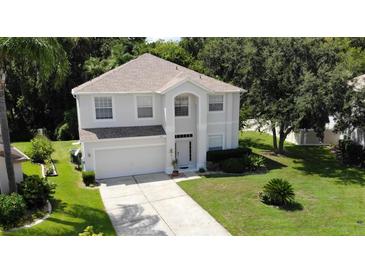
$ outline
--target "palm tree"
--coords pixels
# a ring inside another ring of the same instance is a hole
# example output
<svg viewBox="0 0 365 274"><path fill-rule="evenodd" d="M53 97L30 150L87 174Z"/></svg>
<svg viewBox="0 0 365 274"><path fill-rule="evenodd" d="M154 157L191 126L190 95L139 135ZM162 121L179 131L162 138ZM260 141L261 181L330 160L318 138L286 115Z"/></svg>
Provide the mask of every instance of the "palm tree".
<svg viewBox="0 0 365 274"><path fill-rule="evenodd" d="M11 155L10 137L9 132L7 117L5 97L5 88L7 67L12 65L15 66L21 63L36 67L40 81L46 81L51 75L55 75L58 80L62 81L68 73L69 65L66 52L58 42L56 38L0 38L0 117L1 133L4 150L4 154L7 173L9 184L8 189L2 189L1 193L16 192L17 190L15 179L14 170Z"/></svg>

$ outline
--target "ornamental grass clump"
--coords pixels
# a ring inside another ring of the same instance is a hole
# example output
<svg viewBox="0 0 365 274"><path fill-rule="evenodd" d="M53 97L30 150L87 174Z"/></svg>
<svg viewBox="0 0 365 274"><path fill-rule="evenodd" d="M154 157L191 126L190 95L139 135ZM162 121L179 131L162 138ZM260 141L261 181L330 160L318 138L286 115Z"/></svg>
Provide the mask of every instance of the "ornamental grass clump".
<svg viewBox="0 0 365 274"><path fill-rule="evenodd" d="M287 181L279 178L275 178L273 179L272 179L264 186L263 191L260 195L261 201L266 204L278 206L288 206L294 203L295 201L295 194L292 185Z"/></svg>

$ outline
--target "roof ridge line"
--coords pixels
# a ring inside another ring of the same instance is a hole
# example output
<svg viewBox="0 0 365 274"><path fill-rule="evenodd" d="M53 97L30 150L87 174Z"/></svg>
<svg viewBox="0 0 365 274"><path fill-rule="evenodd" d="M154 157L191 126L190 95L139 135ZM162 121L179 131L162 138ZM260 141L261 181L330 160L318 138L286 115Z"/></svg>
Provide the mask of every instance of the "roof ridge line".
<svg viewBox="0 0 365 274"><path fill-rule="evenodd" d="M131 63L135 61L144 55L146 54L141 54L143 55L140 55L136 58L133 59L106 72L76 87L72 89L72 93L73 91L77 91L80 89L88 86L91 84L103 79L105 77L113 73L118 71L119 70L124 66L127 64Z"/></svg>

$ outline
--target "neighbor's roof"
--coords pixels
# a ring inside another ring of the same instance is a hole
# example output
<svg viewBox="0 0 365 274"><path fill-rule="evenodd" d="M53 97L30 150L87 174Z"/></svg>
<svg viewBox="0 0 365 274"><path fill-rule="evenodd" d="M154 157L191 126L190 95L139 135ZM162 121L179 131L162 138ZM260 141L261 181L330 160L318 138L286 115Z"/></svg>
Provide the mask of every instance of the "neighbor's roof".
<svg viewBox="0 0 365 274"><path fill-rule="evenodd" d="M22 152L16 148L15 147L11 147L11 156L13 160L13 162L21 162L29 160L29 157ZM0 157L4 157L4 151L3 144L0 144Z"/></svg>
<svg viewBox="0 0 365 274"><path fill-rule="evenodd" d="M215 92L238 92L243 91L243 89L207 76L160 58L148 53L146 53L133 60L126 63L87 82L73 89L71 93L98 92L96 93L129 92L154 92L161 93L179 83L188 80L208 90Z"/></svg>
<svg viewBox="0 0 365 274"><path fill-rule="evenodd" d="M79 132L80 141L94 141L102 139L122 138L133 137L157 136L162 135L166 135L165 131L161 125L154 126L144 126L122 127L96 128L80 129Z"/></svg>

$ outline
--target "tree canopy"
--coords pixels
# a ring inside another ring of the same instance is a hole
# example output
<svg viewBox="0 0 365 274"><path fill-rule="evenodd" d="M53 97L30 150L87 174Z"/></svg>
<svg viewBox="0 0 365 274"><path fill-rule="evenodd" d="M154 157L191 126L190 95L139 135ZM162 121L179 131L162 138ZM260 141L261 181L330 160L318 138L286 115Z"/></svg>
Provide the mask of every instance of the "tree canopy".
<svg viewBox="0 0 365 274"><path fill-rule="evenodd" d="M318 136L322 139L325 126L329 121L329 116L341 112L344 100L349 91L348 81L355 73L354 67L360 70L361 66L352 59L355 54L349 51L364 55L360 49L350 47L346 42L335 39L315 38L219 38L208 41L201 56L211 73L249 90L242 97L242 107L251 110L246 115L269 125L273 132L273 144L279 153L283 153L284 141L289 133L301 129L314 129ZM278 141L276 137L278 132Z"/></svg>
<svg viewBox="0 0 365 274"><path fill-rule="evenodd" d="M50 137L54 139L77 138L77 120L74 99L71 94L71 89L91 79L144 53L149 52L160 57L238 86L247 90L241 101L241 119L253 118L267 122L278 131L279 141L285 139L287 133L300 128L314 128L320 138L329 115L333 115L346 124L349 120L343 113L349 112L348 106L355 102L360 103L348 89L347 81L355 76L365 73L365 39L361 38L210 38L186 37L177 42L156 41L150 44L143 38L54 38L64 50L70 67L68 75L61 84L52 73L46 81L39 81L39 69L35 66L24 65L18 66L11 64L7 67L7 89L6 96L8 107L8 115L12 140L26 140L31 138L37 128L46 128ZM281 145L275 142L276 147Z"/></svg>

